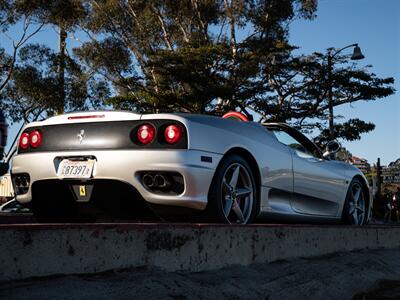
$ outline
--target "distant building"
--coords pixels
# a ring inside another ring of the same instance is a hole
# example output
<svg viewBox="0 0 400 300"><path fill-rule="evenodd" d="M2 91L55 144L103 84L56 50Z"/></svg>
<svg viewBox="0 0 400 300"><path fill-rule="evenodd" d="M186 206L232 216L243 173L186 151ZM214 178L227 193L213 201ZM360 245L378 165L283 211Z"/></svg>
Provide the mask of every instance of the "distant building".
<svg viewBox="0 0 400 300"><path fill-rule="evenodd" d="M382 171L383 183L389 183L396 184L400 184L400 158L395 161L390 163L388 166L384 166L382 167Z"/></svg>
<svg viewBox="0 0 400 300"><path fill-rule="evenodd" d="M350 160L350 163L355 166L365 174L365 173L369 173L371 170L371 166L366 159L357 157L358 156L352 156Z"/></svg>

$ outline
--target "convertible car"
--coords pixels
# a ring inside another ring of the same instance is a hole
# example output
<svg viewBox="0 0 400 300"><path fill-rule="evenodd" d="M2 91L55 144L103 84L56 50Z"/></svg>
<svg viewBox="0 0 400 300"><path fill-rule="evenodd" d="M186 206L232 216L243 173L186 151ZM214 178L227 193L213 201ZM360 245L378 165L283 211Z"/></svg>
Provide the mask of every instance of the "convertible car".
<svg viewBox="0 0 400 300"><path fill-rule="evenodd" d="M126 217L144 214L147 209L165 218L192 218L197 221L249 224L260 218L269 218L284 222L340 222L359 225L368 223L372 204L367 181L361 172L353 166L330 158L341 146L335 142L329 143L325 154L301 133L285 124L279 123L262 124L248 121L244 116L236 112L228 113L225 118L203 115L179 114L137 114L129 112L101 111L97 112L81 112L55 116L43 121L28 124L20 136L18 150L13 159L11 173L16 199L20 204L31 208L37 220L71 220L81 215L101 216L108 213L118 213Z"/></svg>

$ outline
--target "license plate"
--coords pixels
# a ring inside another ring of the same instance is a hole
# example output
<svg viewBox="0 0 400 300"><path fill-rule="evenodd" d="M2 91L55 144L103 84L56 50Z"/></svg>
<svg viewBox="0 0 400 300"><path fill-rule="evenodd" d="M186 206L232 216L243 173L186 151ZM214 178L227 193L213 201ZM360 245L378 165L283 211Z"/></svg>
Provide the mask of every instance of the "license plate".
<svg viewBox="0 0 400 300"><path fill-rule="evenodd" d="M92 175L95 160L79 161L77 161L65 159L60 163L57 174L59 178L90 178Z"/></svg>

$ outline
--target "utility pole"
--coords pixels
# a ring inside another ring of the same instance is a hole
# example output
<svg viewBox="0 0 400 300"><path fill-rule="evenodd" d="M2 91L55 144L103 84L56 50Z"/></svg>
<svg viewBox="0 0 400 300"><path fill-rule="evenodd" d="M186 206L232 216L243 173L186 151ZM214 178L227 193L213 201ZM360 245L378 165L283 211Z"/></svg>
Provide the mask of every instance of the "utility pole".
<svg viewBox="0 0 400 300"><path fill-rule="evenodd" d="M332 68L333 68L332 64L333 56L331 55L331 51L328 50L328 82L329 86L328 95L328 110L329 116L328 114L329 132L329 136L330 140L334 140L335 139L334 132L334 125L333 104L333 89L332 72Z"/></svg>
<svg viewBox="0 0 400 300"><path fill-rule="evenodd" d="M382 175L381 171L382 173L380 162L380 158L379 159L378 157L376 166L377 170L376 169L377 176L377 197L380 197L381 193Z"/></svg>

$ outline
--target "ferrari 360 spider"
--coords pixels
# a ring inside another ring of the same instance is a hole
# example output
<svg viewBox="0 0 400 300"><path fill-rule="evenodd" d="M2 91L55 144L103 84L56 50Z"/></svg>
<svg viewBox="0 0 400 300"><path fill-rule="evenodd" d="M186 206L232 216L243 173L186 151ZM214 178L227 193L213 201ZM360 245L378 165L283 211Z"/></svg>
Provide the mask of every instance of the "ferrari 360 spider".
<svg viewBox="0 0 400 300"><path fill-rule="evenodd" d="M325 153L301 133L285 124L246 122L245 117L234 112L223 118L213 116L185 114L137 114L129 112L103 111L64 114L27 125L20 136L18 150L13 159L11 173L16 199L20 204L31 208L38 220L71 220L80 215L91 215L96 217L109 213L119 213L127 217L139 214L148 209L164 217L190 217L201 221L245 224L254 222L258 218L268 218L286 222L341 222L360 225L368 222L372 205L367 180L357 168L349 164L331 159L332 154L341 147L337 142L330 142Z"/></svg>

